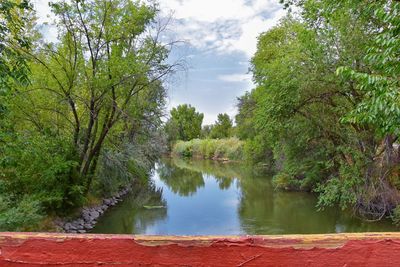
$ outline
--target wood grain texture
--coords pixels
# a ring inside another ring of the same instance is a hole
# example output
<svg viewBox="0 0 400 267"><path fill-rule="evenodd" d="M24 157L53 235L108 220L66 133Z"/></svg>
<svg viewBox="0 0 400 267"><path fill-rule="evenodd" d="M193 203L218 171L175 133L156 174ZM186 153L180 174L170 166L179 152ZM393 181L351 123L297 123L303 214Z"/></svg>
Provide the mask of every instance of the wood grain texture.
<svg viewBox="0 0 400 267"><path fill-rule="evenodd" d="M252 236L209 236L195 237L112 235L85 235L38 233L0 233L0 266L150 266L400 266L400 233L333 234L317 235Z"/></svg>

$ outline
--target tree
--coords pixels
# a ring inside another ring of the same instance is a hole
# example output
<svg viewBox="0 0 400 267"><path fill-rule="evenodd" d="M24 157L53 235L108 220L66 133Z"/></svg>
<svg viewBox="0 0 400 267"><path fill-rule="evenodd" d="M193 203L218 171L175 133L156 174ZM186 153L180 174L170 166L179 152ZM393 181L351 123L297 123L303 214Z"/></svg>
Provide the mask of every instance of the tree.
<svg viewBox="0 0 400 267"><path fill-rule="evenodd" d="M253 154L271 149L278 172L274 179L275 185L280 188L311 190L319 193L319 203L321 207L338 204L343 208L352 207L358 213L371 219L378 219L391 212L400 199L396 185L399 179L392 167L381 163L383 158L388 158L385 146L387 138L382 138L382 126L398 121L397 112L397 79L398 73L394 75L388 70L397 70L398 54L396 48L398 37L396 33L397 14L395 1L386 3L369 0L366 6L359 1L302 1L285 1L299 6L301 20L290 15L283 19L276 27L260 35L257 50L251 62L256 88L249 94L254 102L253 118L245 116L243 103L250 102L245 95L241 101L237 123L239 129L246 129L246 123L254 127L254 136L247 139L246 152ZM387 64L387 71L371 63L371 60ZM382 5L386 13L368 6L372 4ZM389 142L392 146L396 136L394 126L391 131L392 137ZM381 77L391 81L376 86ZM362 78L371 84L367 87L356 78ZM370 74L371 70L379 74L379 78ZM375 18L380 12L385 19ZM342 75L339 79L336 74L336 69ZM377 13L371 21L373 9ZM363 121L359 117L368 118L369 122ZM380 46L375 42L380 38Z"/></svg>
<svg viewBox="0 0 400 267"><path fill-rule="evenodd" d="M31 8L27 0L17 2L15 1L5 0L0 2L0 141L1 143L10 130L10 126L7 122L6 118L8 115L8 106L11 89L12 84L18 84L27 85L29 81L28 77L29 73L29 69L26 58L20 51L19 48L21 47L29 49L30 45L30 41L25 28L28 18L28 14Z"/></svg>
<svg viewBox="0 0 400 267"><path fill-rule="evenodd" d="M202 139L206 139L210 137L211 132L213 128L213 125L204 125L202 128L201 133L201 137Z"/></svg>
<svg viewBox="0 0 400 267"><path fill-rule="evenodd" d="M216 139L226 138L230 136L231 135L232 127L232 121L229 116L229 115L225 113L224 114L220 113L222 114L218 114L217 120L213 126L212 131L211 129L210 137Z"/></svg>
<svg viewBox="0 0 400 267"><path fill-rule="evenodd" d="M170 143L171 143L177 140L188 141L200 137L203 118L204 117L203 113L196 112L196 109L190 105L184 104L178 106L170 111L171 116L166 125L166 131L168 134Z"/></svg>
<svg viewBox="0 0 400 267"><path fill-rule="evenodd" d="M0 4L0 85L0 94L4 95L6 89L10 89L10 82L17 82L27 84L28 82L28 76L29 70L24 55L20 53L18 47L29 48L30 44L30 41L25 31L25 25L28 18L27 13L31 8L28 0L19 1L3 0Z"/></svg>
<svg viewBox="0 0 400 267"><path fill-rule="evenodd" d="M254 127L254 112L256 108L256 102L255 97L253 92L247 92L242 96L237 98L237 104L238 112L235 117L235 121L237 126L237 134L239 138L243 140L252 138L256 135Z"/></svg>
<svg viewBox="0 0 400 267"><path fill-rule="evenodd" d="M357 105L351 112L344 117L343 122L372 126L377 129L380 135L384 136L387 156L394 155L393 145L400 133L400 105L399 101L400 93L400 36L400 3L396 1L374 1L369 3L363 10L363 14L372 18L379 28L374 36L373 41L365 50L365 60L370 69L360 71L349 65L341 67L337 69L337 74L348 81L356 83L357 88L363 96L362 100ZM398 159L394 159L394 164L398 163Z"/></svg>
<svg viewBox="0 0 400 267"><path fill-rule="evenodd" d="M20 1L4 0L0 2L0 231L23 230L31 230L38 225L42 218L40 202L35 197L27 195L18 195L19 188L9 187L8 181L13 181L15 177L14 174L18 171L14 162L18 161L23 162L27 153L16 155L16 152L20 152L27 146L27 142L16 148L14 142L16 134L14 127L14 122L10 115L10 101L15 85L29 85L29 69L27 60L23 53L21 53L19 48L29 49L31 44L26 27L28 22L31 7L28 0ZM30 159L23 168L28 169L27 165L36 164Z"/></svg>
<svg viewBox="0 0 400 267"><path fill-rule="evenodd" d="M32 74L35 78L31 86L21 88L14 103L16 110L16 116L22 118L32 126L34 130L42 133L49 132L66 137L73 148L74 158L77 162L76 171L85 192L90 190L94 176L103 147L119 137L123 131L138 123L137 112L143 110L141 102L154 92L163 92L161 81L174 70L174 66L165 63L171 44L160 43L159 37L165 26L155 22L158 7L128 0L122 1L91 0L87 1L74 0L51 3L52 9L58 18L57 27L59 31L60 42L56 44L38 43L35 51L22 50L32 61Z"/></svg>

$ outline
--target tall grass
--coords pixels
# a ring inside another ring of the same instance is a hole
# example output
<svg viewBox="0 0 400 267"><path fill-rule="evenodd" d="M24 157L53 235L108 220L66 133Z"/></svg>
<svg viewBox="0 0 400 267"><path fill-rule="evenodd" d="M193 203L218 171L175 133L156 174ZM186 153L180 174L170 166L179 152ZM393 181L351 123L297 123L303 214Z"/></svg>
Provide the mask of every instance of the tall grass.
<svg viewBox="0 0 400 267"><path fill-rule="evenodd" d="M172 154L179 157L188 157L209 159L220 160L244 160L244 142L239 140L238 138L229 138L227 139L194 139L190 141L179 141L174 145L172 150Z"/></svg>

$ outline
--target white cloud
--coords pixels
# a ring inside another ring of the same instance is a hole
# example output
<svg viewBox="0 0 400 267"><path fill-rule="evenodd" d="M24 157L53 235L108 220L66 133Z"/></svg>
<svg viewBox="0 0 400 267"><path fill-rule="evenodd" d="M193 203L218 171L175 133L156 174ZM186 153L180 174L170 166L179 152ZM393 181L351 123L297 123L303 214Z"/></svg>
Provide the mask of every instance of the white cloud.
<svg viewBox="0 0 400 267"><path fill-rule="evenodd" d="M215 51L222 54L236 52L243 52L249 59L256 50L257 36L272 27L285 13L278 0L159 0L160 6L164 15L169 14L172 10L174 19L173 29L175 37L180 40L184 40L194 47L203 51ZM49 0L33 0L34 7L37 12L39 23L51 22L54 18L48 5ZM55 29L44 29L45 38L53 41L56 37ZM46 26L43 28L51 28L51 26Z"/></svg>
<svg viewBox="0 0 400 267"><path fill-rule="evenodd" d="M50 2L47 0L33 0L32 2L38 18L38 23L43 24L41 23L49 22L52 18L51 10L48 4Z"/></svg>
<svg viewBox="0 0 400 267"><path fill-rule="evenodd" d="M36 11L37 21L39 25L39 29L44 38L49 42L57 42L58 35L57 28L51 23L54 21L55 17L51 12L51 8L49 6L49 1L47 0L34 0L32 1L35 11Z"/></svg>
<svg viewBox="0 0 400 267"><path fill-rule="evenodd" d="M180 0L160 0L161 9L165 11L170 9L174 11L175 24L174 27L177 39L186 40L193 46L198 49L205 51L215 51L219 53L243 52L249 59L256 50L257 36L275 25L278 20L284 16L285 12L280 5L278 0Z"/></svg>

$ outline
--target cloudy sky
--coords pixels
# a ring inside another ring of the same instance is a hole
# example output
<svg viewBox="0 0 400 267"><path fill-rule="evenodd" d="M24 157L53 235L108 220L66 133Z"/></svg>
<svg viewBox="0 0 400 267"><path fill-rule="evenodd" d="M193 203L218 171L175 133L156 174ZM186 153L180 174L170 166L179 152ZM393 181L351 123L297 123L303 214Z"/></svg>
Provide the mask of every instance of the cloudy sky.
<svg viewBox="0 0 400 267"><path fill-rule="evenodd" d="M175 39L185 41L185 44L174 50L170 60L183 57L186 61L188 66L187 71L177 74L173 83L169 85L169 108L185 103L189 103L205 115L203 124L210 124L215 121L218 113L227 113L234 117L236 98L252 88L251 74L248 73L249 61L256 49L257 37L260 33L265 31L274 26L285 13L278 0L158 0L164 15L173 13L173 19L171 27ZM48 6L48 0L32 0L39 15L39 23L49 21L50 10ZM46 38L55 38L56 34L54 29L46 28Z"/></svg>

